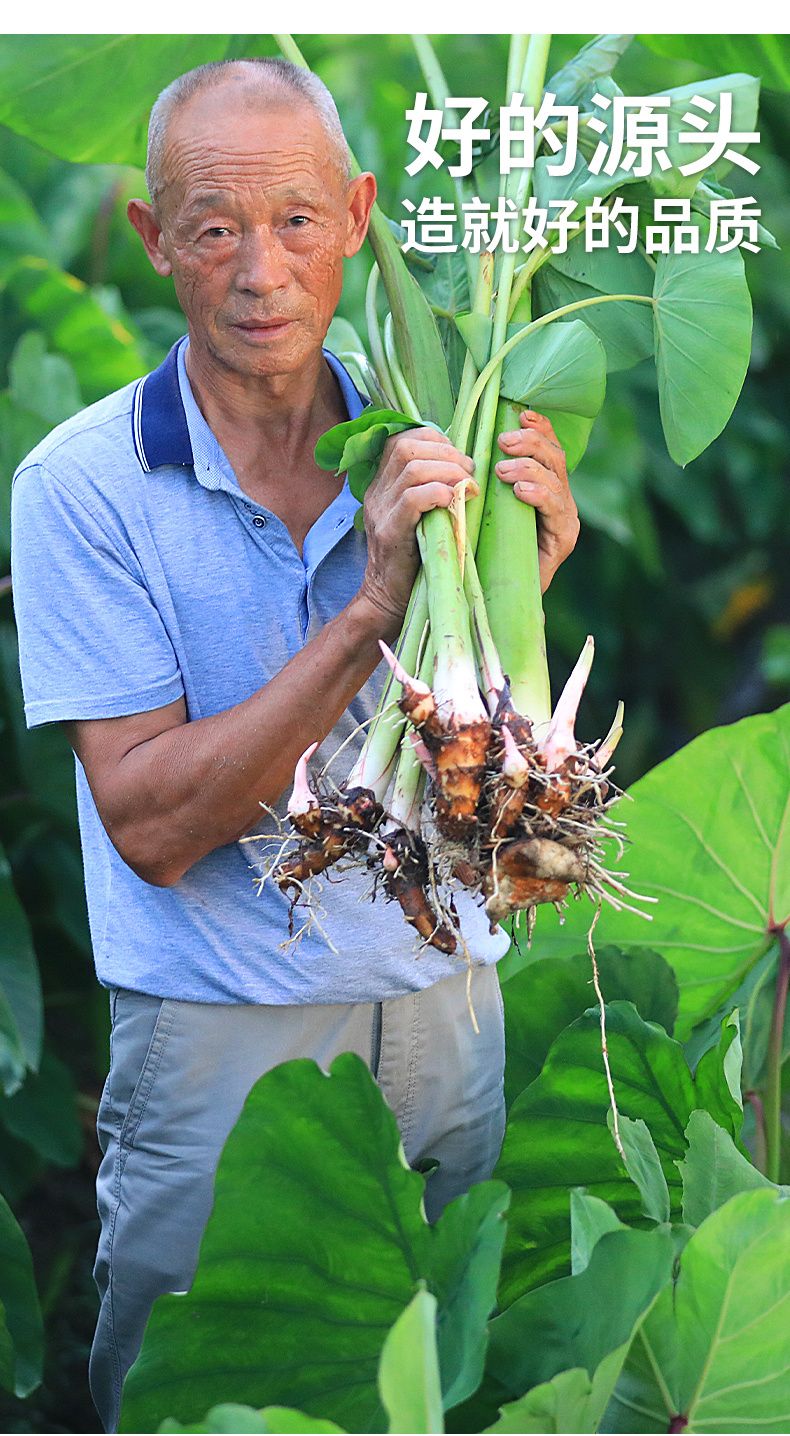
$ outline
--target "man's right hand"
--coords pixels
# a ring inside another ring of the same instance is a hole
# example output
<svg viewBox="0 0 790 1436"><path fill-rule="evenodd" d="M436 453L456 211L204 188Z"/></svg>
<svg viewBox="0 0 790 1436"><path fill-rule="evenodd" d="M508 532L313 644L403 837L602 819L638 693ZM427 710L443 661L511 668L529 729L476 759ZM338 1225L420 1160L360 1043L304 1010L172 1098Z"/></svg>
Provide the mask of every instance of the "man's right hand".
<svg viewBox="0 0 790 1436"><path fill-rule="evenodd" d="M450 440L440 431L425 427L408 430L390 438L385 446L379 470L365 496L363 513L368 543L367 568L360 593L378 607L398 629L406 609L419 564L416 527L423 514L435 508L449 508L456 484L473 476L473 460L454 447ZM474 480L467 491L467 498L478 492Z"/></svg>

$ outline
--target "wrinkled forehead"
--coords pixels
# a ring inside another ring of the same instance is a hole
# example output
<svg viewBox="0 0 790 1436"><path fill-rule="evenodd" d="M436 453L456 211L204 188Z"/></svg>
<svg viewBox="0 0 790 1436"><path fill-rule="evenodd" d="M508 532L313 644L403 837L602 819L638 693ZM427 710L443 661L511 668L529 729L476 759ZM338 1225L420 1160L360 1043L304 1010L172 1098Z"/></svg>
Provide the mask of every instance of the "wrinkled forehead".
<svg viewBox="0 0 790 1436"><path fill-rule="evenodd" d="M225 86L199 93L179 109L169 120L163 152L162 191L168 207L174 202L180 207L205 190L246 192L253 188L307 187L317 195L335 191L340 199L347 187L336 145L315 108L307 101L278 93L265 93L240 86Z"/></svg>

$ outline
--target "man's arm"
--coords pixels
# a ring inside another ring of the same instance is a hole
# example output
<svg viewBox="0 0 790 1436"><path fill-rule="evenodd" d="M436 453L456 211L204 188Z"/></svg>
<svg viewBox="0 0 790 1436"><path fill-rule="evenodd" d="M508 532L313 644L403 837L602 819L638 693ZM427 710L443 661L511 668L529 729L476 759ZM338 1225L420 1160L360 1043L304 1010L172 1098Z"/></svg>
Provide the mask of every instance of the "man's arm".
<svg viewBox="0 0 790 1436"><path fill-rule="evenodd" d="M424 511L449 505L455 484L471 475L473 464L438 432L424 429L408 431L388 441L380 470L364 501L369 561L360 593L269 682L245 701L213 717L188 722L183 698L153 711L117 718L84 720L67 724L69 739L83 765L104 826L125 862L144 880L163 887L175 883L191 866L217 847L238 840L260 816L260 803L274 804L290 784L297 759L311 742L323 740L380 661L378 638L393 642L399 631L418 564L415 528ZM548 421L531 413L521 416L521 430L499 441L509 460L497 466L500 479L514 484L518 498L538 509L542 589L575 544L579 524L568 484L564 456Z"/></svg>
<svg viewBox="0 0 790 1436"><path fill-rule="evenodd" d="M398 627L361 593L271 680L248 699L219 714L188 722L184 698L159 709L126 717L74 722L65 725L68 737L87 774L96 805L109 836L128 865L147 882L167 887L212 849L238 839L261 815L260 802L274 804L291 781L296 761L310 742L323 740L381 660L377 638L397 635Z"/></svg>
<svg viewBox="0 0 790 1436"><path fill-rule="evenodd" d="M380 470L364 501L369 561L360 593L270 681L245 701L212 717L188 721L183 698L152 711L115 718L82 720L66 724L69 739L84 768L103 824L124 861L145 881L160 886L171 886L196 862L217 847L236 841L261 816L260 803L274 804L289 785L297 759L311 742L323 740L380 661L379 638L391 641L398 635L417 567L416 525L424 511L449 505L455 484L471 475L472 461L454 449L445 436L428 429L409 431L389 441Z"/></svg>

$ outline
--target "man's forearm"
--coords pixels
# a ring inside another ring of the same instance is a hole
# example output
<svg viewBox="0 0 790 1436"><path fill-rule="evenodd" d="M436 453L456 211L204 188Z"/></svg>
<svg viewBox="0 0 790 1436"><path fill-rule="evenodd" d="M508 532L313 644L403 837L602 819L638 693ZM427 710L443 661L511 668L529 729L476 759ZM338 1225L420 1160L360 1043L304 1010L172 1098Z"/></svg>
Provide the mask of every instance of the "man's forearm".
<svg viewBox="0 0 790 1436"><path fill-rule="evenodd" d="M117 767L117 792L124 795L108 826L112 839L132 868L149 881L168 886L211 850L240 838L261 816L261 803L273 805L290 784L297 759L311 742L323 740L379 663L378 637L394 639L398 626L360 594L271 680L246 700L214 716L178 724L131 748Z"/></svg>

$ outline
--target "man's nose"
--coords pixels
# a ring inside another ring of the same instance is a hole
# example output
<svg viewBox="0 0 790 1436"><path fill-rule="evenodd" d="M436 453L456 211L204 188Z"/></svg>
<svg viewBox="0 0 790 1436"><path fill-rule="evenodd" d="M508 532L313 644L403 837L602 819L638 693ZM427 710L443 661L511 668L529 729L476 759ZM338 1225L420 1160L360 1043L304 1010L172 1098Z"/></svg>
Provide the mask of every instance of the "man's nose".
<svg viewBox="0 0 790 1436"><path fill-rule="evenodd" d="M236 277L236 288L263 296L288 287L291 279L286 250L277 237L269 231L262 228L250 232L245 236L240 251L240 261Z"/></svg>

